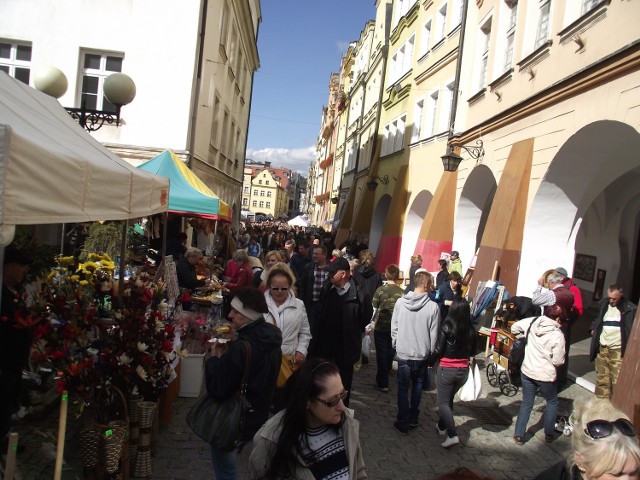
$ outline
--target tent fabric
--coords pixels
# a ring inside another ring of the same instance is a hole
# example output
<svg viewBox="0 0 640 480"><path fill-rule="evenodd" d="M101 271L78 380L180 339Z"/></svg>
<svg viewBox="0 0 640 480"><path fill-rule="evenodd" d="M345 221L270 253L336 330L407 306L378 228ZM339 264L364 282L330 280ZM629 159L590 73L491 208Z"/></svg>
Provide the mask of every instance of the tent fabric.
<svg viewBox="0 0 640 480"><path fill-rule="evenodd" d="M168 201L169 207L169 212L184 215L209 219L231 221L231 208L224 202L199 178L170 150L166 150L137 168L169 178L171 185L171 190Z"/></svg>
<svg viewBox="0 0 640 480"><path fill-rule="evenodd" d="M304 215L300 215L288 221L288 225L293 226L297 226L306 227L309 225L309 221L308 216Z"/></svg>
<svg viewBox="0 0 640 480"><path fill-rule="evenodd" d="M17 225L85 222L99 220L121 220L151 215L166 211L169 186L167 179L137 169L108 150L75 122L57 100L22 83L0 71L0 228L8 232Z"/></svg>

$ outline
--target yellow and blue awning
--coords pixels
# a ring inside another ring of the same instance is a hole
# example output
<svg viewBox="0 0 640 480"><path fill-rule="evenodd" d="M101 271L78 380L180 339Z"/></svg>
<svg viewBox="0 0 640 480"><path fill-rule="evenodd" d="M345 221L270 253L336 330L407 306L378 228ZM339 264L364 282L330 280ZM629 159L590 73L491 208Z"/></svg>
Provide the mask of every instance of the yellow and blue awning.
<svg viewBox="0 0 640 480"><path fill-rule="evenodd" d="M231 209L170 150L165 150L161 154L139 166L140 169L169 178L171 187L169 192L168 209L170 213L214 220L231 221Z"/></svg>

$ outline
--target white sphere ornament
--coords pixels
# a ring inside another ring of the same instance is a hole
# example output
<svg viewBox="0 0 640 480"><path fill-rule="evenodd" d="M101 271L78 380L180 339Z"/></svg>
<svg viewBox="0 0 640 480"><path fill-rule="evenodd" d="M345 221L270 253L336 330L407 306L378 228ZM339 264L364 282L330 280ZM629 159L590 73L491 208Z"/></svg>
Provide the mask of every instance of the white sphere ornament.
<svg viewBox="0 0 640 480"><path fill-rule="evenodd" d="M34 69L34 77L33 79L35 88L44 93L57 99L58 98L65 94L68 87L68 82L64 73L56 67L50 66L41 66Z"/></svg>
<svg viewBox="0 0 640 480"><path fill-rule="evenodd" d="M136 87L134 82L128 75L121 73L113 73L105 79L103 88L104 94L111 103L120 106L129 104L135 97L136 93Z"/></svg>

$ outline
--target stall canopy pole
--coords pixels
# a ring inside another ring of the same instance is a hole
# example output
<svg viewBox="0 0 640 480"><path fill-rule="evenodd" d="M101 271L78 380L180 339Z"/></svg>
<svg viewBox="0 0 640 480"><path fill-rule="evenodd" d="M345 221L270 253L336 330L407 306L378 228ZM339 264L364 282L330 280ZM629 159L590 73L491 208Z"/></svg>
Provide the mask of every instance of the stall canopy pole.
<svg viewBox="0 0 640 480"><path fill-rule="evenodd" d="M164 259L164 258L167 253L167 232L168 226L167 228L168 220L168 212L164 212L163 215L163 222L162 241L162 245L161 258Z"/></svg>
<svg viewBox="0 0 640 480"><path fill-rule="evenodd" d="M124 290L125 271L126 263L127 239L128 224L128 220L123 222L122 229L122 237L120 257L119 273L119 285L118 292L120 296L123 294Z"/></svg>
<svg viewBox="0 0 640 480"><path fill-rule="evenodd" d="M62 226L61 233L61 239L60 252L60 256L62 256L64 255L64 251L65 231L65 223L62 223L61 226Z"/></svg>

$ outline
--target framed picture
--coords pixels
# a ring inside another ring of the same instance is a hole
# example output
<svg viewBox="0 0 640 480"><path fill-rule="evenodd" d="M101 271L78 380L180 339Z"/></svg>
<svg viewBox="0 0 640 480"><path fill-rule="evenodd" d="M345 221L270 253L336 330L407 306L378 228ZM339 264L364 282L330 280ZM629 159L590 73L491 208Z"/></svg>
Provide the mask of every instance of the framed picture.
<svg viewBox="0 0 640 480"><path fill-rule="evenodd" d="M604 284L605 286L606 271L602 269L597 269L596 280L592 299L595 301L599 301L603 298Z"/></svg>
<svg viewBox="0 0 640 480"><path fill-rule="evenodd" d="M579 279L591 282L594 280L596 265L597 258L595 256L580 254L576 254L575 259L573 271L573 277Z"/></svg>

